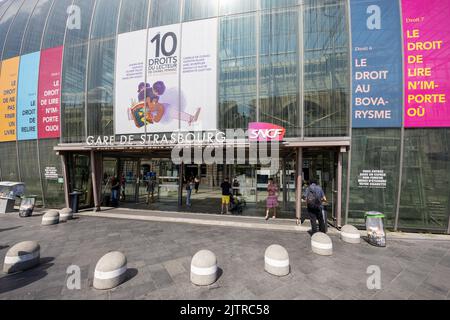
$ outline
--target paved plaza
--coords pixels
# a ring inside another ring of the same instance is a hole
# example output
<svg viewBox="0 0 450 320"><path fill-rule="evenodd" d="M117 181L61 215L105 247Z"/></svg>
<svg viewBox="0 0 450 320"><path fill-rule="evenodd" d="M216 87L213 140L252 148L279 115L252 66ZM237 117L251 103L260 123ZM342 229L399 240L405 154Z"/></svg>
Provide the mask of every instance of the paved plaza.
<svg viewBox="0 0 450 320"><path fill-rule="evenodd" d="M376 248L364 242L358 245L343 244L336 232L329 233L335 247L332 257L319 256L311 252L309 234L304 231L264 230L190 224L79 216L74 220L54 226L40 226L41 215L23 219L15 215L0 215L0 258L2 262L8 249L16 243L26 240L37 240L41 246L41 265L25 272L11 275L0 274L0 299L264 299L450 299L450 241L440 240L417 240L389 239L387 248ZM101 256L114 249L123 252L128 260L128 281L113 290L101 291L92 288L93 275L96 263ZM190 262L193 255L201 249L209 249L217 255L221 275L216 283L208 287L198 287L190 283ZM270 244L281 244L290 254L291 272L288 276L280 278L270 275L264 271L264 251ZM381 290L369 290L367 286L367 268L372 265L379 266L381 271ZM69 290L66 284L68 276L67 267L77 265L81 270L81 290Z"/></svg>

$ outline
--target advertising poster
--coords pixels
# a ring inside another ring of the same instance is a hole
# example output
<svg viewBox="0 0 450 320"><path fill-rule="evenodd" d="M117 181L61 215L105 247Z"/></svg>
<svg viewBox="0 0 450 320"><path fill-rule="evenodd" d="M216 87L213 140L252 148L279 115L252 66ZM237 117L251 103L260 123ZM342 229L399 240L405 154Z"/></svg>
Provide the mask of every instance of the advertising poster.
<svg viewBox="0 0 450 320"><path fill-rule="evenodd" d="M352 91L353 96L352 107L353 128L402 127L402 92L398 88L402 88L402 49L400 15L399 2L390 0L350 0L351 16L352 58Z"/></svg>
<svg viewBox="0 0 450 320"><path fill-rule="evenodd" d="M159 133L176 131L180 129L184 131L216 130L217 124L217 19L206 20L158 27L120 35L117 50L115 93L116 104L115 113L115 134ZM181 29L183 35L181 39Z"/></svg>
<svg viewBox="0 0 450 320"><path fill-rule="evenodd" d="M180 24L148 29L148 35L146 30L120 35L117 52L116 89L116 98L117 104L115 117L116 121L116 134L125 134L169 132L179 130L179 94L180 36Z"/></svg>
<svg viewBox="0 0 450 320"><path fill-rule="evenodd" d="M1 67L0 84L0 142L15 141L16 139L16 108L17 86L19 63L20 59L18 56L10 59L2 61Z"/></svg>
<svg viewBox="0 0 450 320"><path fill-rule="evenodd" d="M145 133L144 103L145 95L145 70L147 30L141 30L133 32L120 34L118 37L118 46L116 62L115 112L116 134L141 133Z"/></svg>
<svg viewBox="0 0 450 320"><path fill-rule="evenodd" d="M56 138L60 137L60 100L61 94L60 90L62 61L62 56L63 46L44 50L41 53L39 73L38 98L38 135L39 139L44 138Z"/></svg>
<svg viewBox="0 0 450 320"><path fill-rule="evenodd" d="M17 106L17 140L28 140L37 139L37 96L39 72L40 52L35 52L21 57L20 61Z"/></svg>
<svg viewBox="0 0 450 320"><path fill-rule="evenodd" d="M449 81L450 73L450 26L449 21L450 1L424 0L402 0L403 26L405 77L405 127L450 127L450 105L448 101L448 95L450 91L450 85Z"/></svg>
<svg viewBox="0 0 450 320"><path fill-rule="evenodd" d="M218 21L215 17L214 19L196 21L182 24L182 28L181 65L180 117L181 129L184 131L205 131L217 129L217 31L217 25Z"/></svg>
<svg viewBox="0 0 450 320"><path fill-rule="evenodd" d="M181 45L180 32L180 24L166 26L149 29L148 40L147 73L147 80L146 87L149 112L147 128L147 133L164 132L171 132L179 129L179 84L180 60L180 49Z"/></svg>

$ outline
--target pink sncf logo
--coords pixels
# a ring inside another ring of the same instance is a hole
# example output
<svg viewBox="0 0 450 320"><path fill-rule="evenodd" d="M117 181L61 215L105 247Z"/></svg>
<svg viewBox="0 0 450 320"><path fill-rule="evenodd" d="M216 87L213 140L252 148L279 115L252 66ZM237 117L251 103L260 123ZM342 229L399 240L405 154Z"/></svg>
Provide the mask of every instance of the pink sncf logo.
<svg viewBox="0 0 450 320"><path fill-rule="evenodd" d="M251 122L253 123L249 123L248 131L249 137L249 141L282 141L286 132L286 129L282 127L269 123L255 122Z"/></svg>

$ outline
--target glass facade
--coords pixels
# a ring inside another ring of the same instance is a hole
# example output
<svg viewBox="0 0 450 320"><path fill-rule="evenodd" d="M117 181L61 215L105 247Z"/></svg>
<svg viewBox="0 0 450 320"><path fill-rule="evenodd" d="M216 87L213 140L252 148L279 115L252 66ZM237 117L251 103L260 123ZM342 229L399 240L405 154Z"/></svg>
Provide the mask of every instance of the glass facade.
<svg viewBox="0 0 450 320"><path fill-rule="evenodd" d="M217 94L218 128L222 130L231 128L246 129L250 122L267 122L283 126L289 139L351 139L350 152L343 154L343 214L349 223L363 224L365 211L376 210L385 213L388 227L403 229L420 229L447 232L450 212L449 185L450 175L449 142L450 128L422 129L383 128L375 129L351 129L351 63L348 0L252 0L246 1L226 0L8 0L0 3L0 47L2 60L64 45L61 79L61 139L45 139L25 141L0 142L0 180L21 180L27 183L29 193L38 195L40 203L50 206L64 204L63 185L57 180L48 179L45 171L54 168L61 175L61 161L53 149L57 144L84 143L87 136L114 136L115 90L115 79L117 40L118 34L204 19L217 18ZM369 193L361 184L361 177L368 170L379 170L386 176L386 186ZM68 18L73 19L73 15L80 20L79 28L69 27Z"/></svg>

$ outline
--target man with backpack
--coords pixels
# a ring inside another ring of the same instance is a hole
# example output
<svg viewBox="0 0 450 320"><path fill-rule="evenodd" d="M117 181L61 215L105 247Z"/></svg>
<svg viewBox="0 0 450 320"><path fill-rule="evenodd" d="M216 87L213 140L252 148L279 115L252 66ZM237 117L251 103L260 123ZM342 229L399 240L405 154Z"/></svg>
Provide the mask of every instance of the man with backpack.
<svg viewBox="0 0 450 320"><path fill-rule="evenodd" d="M309 213L312 230L312 234L317 233L317 219L319 222L319 228L320 232L326 233L326 227L324 219L322 212L323 207L322 205L322 201L327 201L324 193L321 187L312 179L310 185L304 192L303 197L306 202L308 213Z"/></svg>

